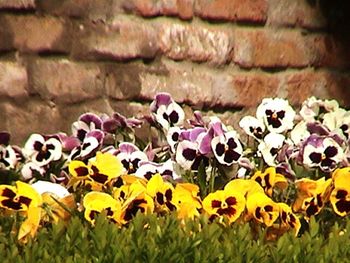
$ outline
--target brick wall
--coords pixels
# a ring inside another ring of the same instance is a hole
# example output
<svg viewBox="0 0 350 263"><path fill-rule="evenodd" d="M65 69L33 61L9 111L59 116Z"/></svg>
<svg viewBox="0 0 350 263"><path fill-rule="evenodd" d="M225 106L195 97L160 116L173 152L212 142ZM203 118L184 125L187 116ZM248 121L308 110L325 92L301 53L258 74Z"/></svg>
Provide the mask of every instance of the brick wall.
<svg viewBox="0 0 350 263"><path fill-rule="evenodd" d="M0 130L9 130L13 135L13 142L23 142L31 132L44 132L69 131L70 125L82 112L89 111L111 113L115 110L127 115L141 115L147 113L149 103L158 91L169 91L177 101L184 104L187 111L191 107L216 112L232 125L243 114L252 110L265 97L278 96L287 98L296 106L311 94L323 98L337 98L343 106L350 106L350 58L349 45L329 32L327 25L329 21L323 15L316 1L299 0L65 0L0 0Z"/></svg>

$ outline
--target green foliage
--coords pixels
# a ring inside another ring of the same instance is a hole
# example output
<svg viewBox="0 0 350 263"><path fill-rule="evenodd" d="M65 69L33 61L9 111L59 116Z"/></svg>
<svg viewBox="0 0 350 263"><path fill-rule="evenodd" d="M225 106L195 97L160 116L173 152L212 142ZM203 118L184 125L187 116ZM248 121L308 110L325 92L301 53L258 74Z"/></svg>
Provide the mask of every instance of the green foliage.
<svg viewBox="0 0 350 263"><path fill-rule="evenodd" d="M335 224L326 238L321 232L315 219L311 221L310 232L306 232L299 238L294 237L293 233L287 233L276 241L265 241L263 237L265 233L261 232L253 238L249 225L236 223L229 227L225 227L217 223L209 224L205 218L182 223L173 215L159 218L155 215L146 216L139 214L134 219L127 227L118 228L100 216L96 221L96 226L92 227L86 222L77 217L72 218L68 225L61 224L42 227L35 239L25 244L18 243L14 235L10 233L13 220L8 217L0 218L0 258L2 263L11 262L349 262L350 254L347 244L350 237L350 224L348 221L345 228Z"/></svg>

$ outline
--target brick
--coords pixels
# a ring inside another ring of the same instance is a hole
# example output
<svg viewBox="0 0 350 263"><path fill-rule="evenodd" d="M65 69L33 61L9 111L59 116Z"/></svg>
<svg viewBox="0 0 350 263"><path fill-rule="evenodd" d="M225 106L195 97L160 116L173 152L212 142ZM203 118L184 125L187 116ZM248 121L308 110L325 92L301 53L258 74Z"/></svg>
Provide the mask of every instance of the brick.
<svg viewBox="0 0 350 263"><path fill-rule="evenodd" d="M49 134L58 132L57 127L62 120L57 110L53 104L49 105L43 101L34 97L33 99L27 100L26 103L16 104L8 102L4 102L0 103L0 109L5 119L1 123L1 129L8 130L11 134L11 143L23 145L26 139L33 133L40 133Z"/></svg>
<svg viewBox="0 0 350 263"><path fill-rule="evenodd" d="M271 25L284 26L298 26L311 29L317 29L326 27L327 22L320 9L318 5L314 4L315 5L310 4L310 1L300 0L269 0L269 4L268 17L267 24Z"/></svg>
<svg viewBox="0 0 350 263"><path fill-rule="evenodd" d="M14 62L8 62L2 61L4 62L0 62L0 97L8 97L14 99L22 99L28 96L27 88L28 84L28 78L26 68L18 63Z"/></svg>
<svg viewBox="0 0 350 263"><path fill-rule="evenodd" d="M73 46L72 53L73 57L80 59L96 59L119 60L119 61L137 58L152 58L155 56L158 49L157 44L157 37L155 28L149 23L139 20L134 20L128 17L117 17L114 20L107 24L101 22L80 24L76 40Z"/></svg>
<svg viewBox="0 0 350 263"><path fill-rule="evenodd" d="M195 14L203 19L216 20L240 21L244 21L260 23L265 22L267 15L268 4L267 0L195 0Z"/></svg>
<svg viewBox="0 0 350 263"><path fill-rule="evenodd" d="M0 0L0 9L15 9L26 10L35 9L35 0Z"/></svg>
<svg viewBox="0 0 350 263"><path fill-rule="evenodd" d="M233 58L234 62L243 67L289 67L287 66L296 67L304 67L309 65L309 51L304 42L305 39L299 31L283 30L239 28L235 30L235 34L234 53Z"/></svg>
<svg viewBox="0 0 350 263"><path fill-rule="evenodd" d="M159 32L159 46L162 53L169 58L176 60L189 60L197 62L205 62L207 61L213 64L224 64L231 59L231 54L233 47L233 32L229 29L221 27L209 27L195 24L191 25L187 25L176 23L161 23Z"/></svg>
<svg viewBox="0 0 350 263"><path fill-rule="evenodd" d="M70 23L69 23L63 19L51 17L42 17L31 15L21 15L17 16L11 15L7 15L3 17L8 28L10 37L12 35L12 42L15 48L23 52L33 53L40 52L57 52L68 53L70 49L70 45L71 39L70 34Z"/></svg>
<svg viewBox="0 0 350 263"><path fill-rule="evenodd" d="M0 45L0 52L7 51L14 49L13 44L13 35L5 18L1 16L0 17L0 40L1 38Z"/></svg>
<svg viewBox="0 0 350 263"><path fill-rule="evenodd" d="M322 99L328 99L330 98L338 100L341 105L349 107L350 103L350 91L348 88L350 84L350 75L348 74L329 72L325 70L320 70L316 71L312 70L305 70L301 71L284 74L281 74L281 88L285 91L283 92L292 104L299 105L306 99L312 95Z"/></svg>
<svg viewBox="0 0 350 263"><path fill-rule="evenodd" d="M163 16L161 15L170 16L175 16L179 17L185 20L193 18L193 10L194 0L130 0L125 0L122 5L124 9L128 12L132 12L145 17Z"/></svg>
<svg viewBox="0 0 350 263"><path fill-rule="evenodd" d="M87 18L93 20L102 20L106 21L112 17L116 14L121 12L119 0L67 0L63 1L51 0L36 0L36 4L38 9L42 12L48 13L57 16L65 16L81 18Z"/></svg>
<svg viewBox="0 0 350 263"><path fill-rule="evenodd" d="M41 98L58 103L70 104L90 100L103 96L104 92L104 72L96 65L85 63L78 63L69 61L65 59L52 60L48 59L33 59L28 61L27 60L30 89L30 94L39 94Z"/></svg>
<svg viewBox="0 0 350 263"><path fill-rule="evenodd" d="M165 69L161 72L144 72L140 74L141 90L138 99L143 99L152 100L157 92L169 92L176 101L196 106L197 108L208 107L231 108L255 106L261 102L262 98L270 96L276 96L279 88L279 79L272 74L256 72L251 73L242 71L222 70L221 71L210 69L206 67L197 67L194 71L194 65L181 63L181 66L177 63L163 61Z"/></svg>
<svg viewBox="0 0 350 263"><path fill-rule="evenodd" d="M349 68L350 64L350 60L349 41L342 41L341 39L337 39L332 36L328 34L313 34L306 37L305 40L305 44L310 51L310 61L313 66L322 67L347 68Z"/></svg>

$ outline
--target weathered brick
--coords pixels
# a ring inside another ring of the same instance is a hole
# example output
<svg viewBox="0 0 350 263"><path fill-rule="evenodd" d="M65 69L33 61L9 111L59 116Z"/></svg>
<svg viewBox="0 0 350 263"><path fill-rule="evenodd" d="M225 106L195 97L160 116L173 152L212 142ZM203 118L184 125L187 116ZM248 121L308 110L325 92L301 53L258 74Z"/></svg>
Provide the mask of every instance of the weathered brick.
<svg viewBox="0 0 350 263"><path fill-rule="evenodd" d="M64 103L68 104L86 101L103 96L104 92L104 72L98 66L93 64L72 62L65 59L54 60L46 59L30 59L27 63L30 89L30 93L35 94L39 94L41 98L58 103Z"/></svg>
<svg viewBox="0 0 350 263"><path fill-rule="evenodd" d="M263 29L256 29L240 28L235 30L234 53L233 58L234 62L243 67L303 67L309 65L309 51L305 44L305 40L300 31Z"/></svg>
<svg viewBox="0 0 350 263"><path fill-rule="evenodd" d="M350 82L350 74L332 73L325 70L305 70L288 73L284 73L280 74L281 82L281 93L287 97L292 104L299 105L306 99L312 95L324 99L333 98L339 101L342 106L350 106L350 92L349 88Z"/></svg>
<svg viewBox="0 0 350 263"><path fill-rule="evenodd" d="M9 30L9 34L12 38L13 47L23 52L57 52L68 53L70 49L70 44L71 40L70 33L70 23L63 19L51 17L42 17L31 15L21 15L17 16L11 15L2 16Z"/></svg>
<svg viewBox="0 0 350 263"><path fill-rule="evenodd" d="M42 133L49 134L58 132L57 126L62 120L57 110L54 105L49 105L44 101L34 98L25 102L27 103L15 104L8 102L4 102L0 103L1 116L5 118L1 122L0 126L1 130L8 130L11 134L11 143L23 145L23 144L30 134L35 133Z"/></svg>
<svg viewBox="0 0 350 263"><path fill-rule="evenodd" d="M151 17L164 15L167 16L177 16L184 20L193 18L193 10L194 0L125 0L123 3L123 8L128 12L133 12L139 15L146 17Z"/></svg>
<svg viewBox="0 0 350 263"><path fill-rule="evenodd" d="M88 18L94 20L106 20L110 18L121 11L120 6L120 0L67 0L63 1L51 0L36 0L36 4L38 9L43 12L59 16L66 16L84 18Z"/></svg>
<svg viewBox="0 0 350 263"><path fill-rule="evenodd" d="M2 61L4 62L0 62L0 97L8 97L14 99L22 99L28 96L27 88L28 84L28 79L27 75L26 68L18 63L14 62L8 62Z"/></svg>
<svg viewBox="0 0 350 263"><path fill-rule="evenodd" d="M179 65L171 61L163 63L166 69L161 72L144 72L140 74L141 88L139 98L150 100L159 92L170 92L176 101L183 103L188 103L200 108L204 106L232 108L255 106L261 102L262 98L269 96L278 96L279 80L273 74L254 72L253 73L241 71L223 70L219 71L203 67L198 67L194 70L194 64Z"/></svg>
<svg viewBox="0 0 350 263"><path fill-rule="evenodd" d="M322 28L326 26L326 20L323 15L318 5L314 4L315 5L310 4L310 1L300 0L269 0L269 7L267 24L271 25L286 26L297 26L314 29L317 28Z"/></svg>
<svg viewBox="0 0 350 263"><path fill-rule="evenodd" d="M306 37L305 40L305 44L310 51L310 61L313 66L322 67L347 68L349 68L350 64L350 59L349 40L344 42L343 40L334 38L334 37L328 34L313 34Z"/></svg>
<svg viewBox="0 0 350 263"><path fill-rule="evenodd" d="M0 52L4 51L8 51L14 49L13 44L13 35L6 20L3 16L0 16L0 40L1 38L0 45Z"/></svg>
<svg viewBox="0 0 350 263"><path fill-rule="evenodd" d="M159 23L159 44L161 52L171 59L178 60L189 60L197 62L204 62L208 61L213 64L223 64L230 60L231 53L233 48L233 31L224 27L209 27L195 24L191 25L187 25L176 23Z"/></svg>
<svg viewBox="0 0 350 263"><path fill-rule="evenodd" d="M20 10L34 9L35 7L35 0L0 0L0 9L22 9Z"/></svg>
<svg viewBox="0 0 350 263"><path fill-rule="evenodd" d="M135 58L153 58L157 51L157 37L155 28L149 23L145 23L141 20L133 20L132 18L122 16L116 18L108 24L101 22L80 24L76 41L74 41L72 53L75 58L82 59L96 59L119 60L129 60Z"/></svg>
<svg viewBox="0 0 350 263"><path fill-rule="evenodd" d="M205 19L216 20L243 21L254 22L258 22L260 23L265 21L267 16L268 5L267 0L203 0L195 0L195 14L200 17Z"/></svg>

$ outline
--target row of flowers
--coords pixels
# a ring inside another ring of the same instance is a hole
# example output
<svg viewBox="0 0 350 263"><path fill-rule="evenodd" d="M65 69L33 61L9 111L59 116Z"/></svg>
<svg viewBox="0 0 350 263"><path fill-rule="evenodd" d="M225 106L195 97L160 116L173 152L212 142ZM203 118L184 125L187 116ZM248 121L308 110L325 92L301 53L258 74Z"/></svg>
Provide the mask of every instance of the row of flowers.
<svg viewBox="0 0 350 263"><path fill-rule="evenodd" d="M305 101L298 113L289 105L287 100L276 98L264 99L257 109L255 116L245 116L239 121L240 133L225 124L217 117L204 117L196 110L191 118L186 120L184 110L166 93L159 93L151 104L150 115L139 118L127 118L116 112L112 116L84 113L72 126L72 134L59 133L50 135L32 134L23 147L10 144L10 134L0 131L0 206L2 215L23 217L24 221L19 229L18 238L23 241L28 236L33 236L42 222L49 221L67 220L74 211L84 213L85 219L94 224L96 214L104 212L109 219L118 225L126 225L138 212L164 214L176 211L179 219L194 218L202 214L226 224L236 222L255 222L272 229L277 229L282 233L290 229L299 232L302 221L317 215L326 207L332 208L335 216L345 217L350 211L350 187L349 142L350 112L340 107L336 101L320 100L312 97ZM135 129L148 129L154 135L147 144L136 137Z"/></svg>

